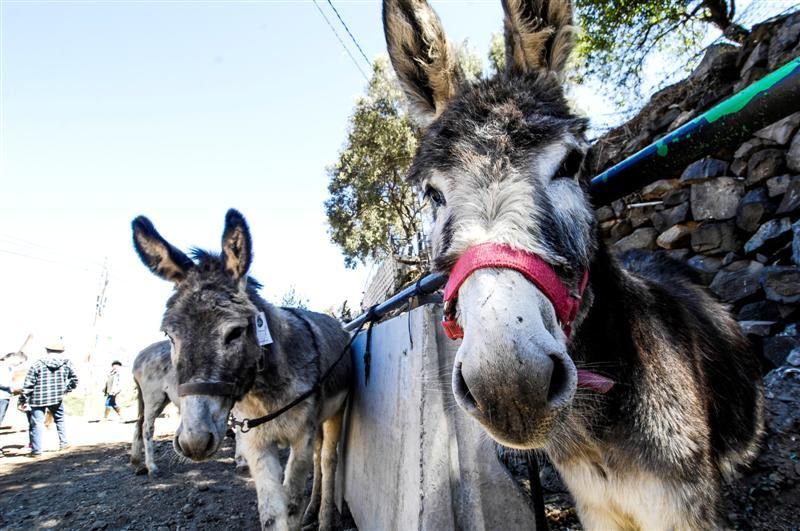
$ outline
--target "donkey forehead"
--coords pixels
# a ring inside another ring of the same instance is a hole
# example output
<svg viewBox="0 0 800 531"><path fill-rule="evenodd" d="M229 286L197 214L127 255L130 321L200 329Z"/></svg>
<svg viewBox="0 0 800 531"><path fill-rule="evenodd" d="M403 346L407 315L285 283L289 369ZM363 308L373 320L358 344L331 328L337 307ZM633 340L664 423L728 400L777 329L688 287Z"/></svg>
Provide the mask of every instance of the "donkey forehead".
<svg viewBox="0 0 800 531"><path fill-rule="evenodd" d="M250 301L247 294L233 287L208 284L180 288L168 302L163 324L165 328L183 328L195 326L199 323L215 324L219 322L248 317L256 312L256 308Z"/></svg>
<svg viewBox="0 0 800 531"><path fill-rule="evenodd" d="M502 163L520 166L531 163L546 148L557 142L575 143L586 127L585 120L575 117L568 108L560 86L547 78L498 79L468 87L450 102L442 114L427 130L411 172L412 177L422 181L431 167L446 172L472 166L478 161L497 166Z"/></svg>

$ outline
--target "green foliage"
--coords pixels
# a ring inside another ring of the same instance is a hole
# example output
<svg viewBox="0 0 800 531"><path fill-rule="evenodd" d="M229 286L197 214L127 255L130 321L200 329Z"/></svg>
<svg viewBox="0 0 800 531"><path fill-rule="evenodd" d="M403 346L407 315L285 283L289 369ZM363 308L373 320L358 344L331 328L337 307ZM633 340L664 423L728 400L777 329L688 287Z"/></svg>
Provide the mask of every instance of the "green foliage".
<svg viewBox="0 0 800 531"><path fill-rule="evenodd" d="M291 286L287 292L282 296L279 306L303 309L308 309L308 304L309 300L307 298L303 298L300 294L298 294L294 286Z"/></svg>
<svg viewBox="0 0 800 531"><path fill-rule="evenodd" d="M353 267L368 260L378 260L391 256L401 257L408 254L406 250L421 229L422 200L416 190L404 180L416 150L418 133L405 110L403 95L386 59L379 59L374 64L366 95L358 100L350 120L350 129L345 146L335 164L328 169L330 180L328 188L330 195L325 205L331 239L342 249L347 267Z"/></svg>
<svg viewBox="0 0 800 531"><path fill-rule="evenodd" d="M493 33L491 37L490 45L488 53L488 58L490 69L490 74L495 75L505 70L505 46L504 35L501 33Z"/></svg>
<svg viewBox="0 0 800 531"><path fill-rule="evenodd" d="M729 37L737 40L741 39L744 29L731 22L734 14L733 0L575 0L578 22L581 27L577 58L581 68L580 73L581 77L590 77L617 88L616 99L622 100L632 93L638 94L646 61L657 51L670 60L663 65L662 72L668 75L690 66L692 54L700 51L702 39L710 24L717 26Z"/></svg>

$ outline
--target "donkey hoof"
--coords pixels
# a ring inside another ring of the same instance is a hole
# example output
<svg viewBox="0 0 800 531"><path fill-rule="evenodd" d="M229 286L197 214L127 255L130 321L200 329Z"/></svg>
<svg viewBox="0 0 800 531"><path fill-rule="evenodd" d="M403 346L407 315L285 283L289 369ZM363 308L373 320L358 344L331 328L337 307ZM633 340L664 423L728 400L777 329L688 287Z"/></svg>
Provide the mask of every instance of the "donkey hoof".
<svg viewBox="0 0 800 531"><path fill-rule="evenodd" d="M248 476L250 472L249 473L249 469L248 465L236 465L235 469L235 473L238 475L243 476Z"/></svg>
<svg viewBox="0 0 800 531"><path fill-rule="evenodd" d="M153 468L146 469L148 475L150 479L153 479L161 477L162 473L161 475L160 469L159 469L155 467L151 467Z"/></svg>
<svg viewBox="0 0 800 531"><path fill-rule="evenodd" d="M148 474L148 471L147 467L143 466L137 466L135 469L135 475L139 476L143 475Z"/></svg>

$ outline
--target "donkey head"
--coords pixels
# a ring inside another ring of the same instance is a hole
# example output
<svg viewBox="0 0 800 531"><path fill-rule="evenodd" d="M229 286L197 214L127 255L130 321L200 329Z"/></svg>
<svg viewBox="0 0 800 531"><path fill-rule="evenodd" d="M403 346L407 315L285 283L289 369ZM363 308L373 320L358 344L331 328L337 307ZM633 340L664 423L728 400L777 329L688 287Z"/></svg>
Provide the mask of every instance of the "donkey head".
<svg viewBox="0 0 800 531"><path fill-rule="evenodd" d="M247 392L253 382L256 365L261 355L253 324L258 310L249 295L258 285L247 276L252 257L251 237L245 220L239 212L232 209L227 212L222 240L222 252L219 256L197 250L192 260L165 240L146 217L137 217L132 224L134 245L143 263L156 275L175 284L175 290L167 303L161 328L170 339L172 362L176 370L179 387L181 420L174 443L176 452L196 460L208 458L219 448L227 427L227 419L235 400Z"/></svg>
<svg viewBox="0 0 800 531"><path fill-rule="evenodd" d="M414 112L427 127L409 174L420 185L432 204L435 219L431 238L435 269L449 272L467 250L481 244L498 244L537 258L566 291L576 295L595 248L593 213L577 176L584 157L586 121L571 114L559 79L573 45L572 10L568 0L504 0L507 70L490 80L465 85L436 14L424 0L384 0L384 27L390 57ZM460 406L479 421L497 441L515 448L544 447L555 424L565 417L577 387L577 370L567 351L567 339L551 297L515 269L482 268L469 275L460 286L454 314L465 335L454 364L453 391Z"/></svg>

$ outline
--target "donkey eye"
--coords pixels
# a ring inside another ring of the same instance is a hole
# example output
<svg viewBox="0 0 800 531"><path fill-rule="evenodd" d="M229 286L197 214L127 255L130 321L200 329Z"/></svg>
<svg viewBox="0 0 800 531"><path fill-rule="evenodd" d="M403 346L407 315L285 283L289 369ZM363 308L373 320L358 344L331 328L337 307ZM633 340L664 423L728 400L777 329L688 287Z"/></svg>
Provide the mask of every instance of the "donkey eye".
<svg viewBox="0 0 800 531"><path fill-rule="evenodd" d="M584 157L584 153L578 149L574 149L563 160L561 165L553 178L565 177L572 178L576 176L580 170Z"/></svg>
<svg viewBox="0 0 800 531"><path fill-rule="evenodd" d="M225 338L225 344L227 345L241 337L246 327L236 327L227 334Z"/></svg>
<svg viewBox="0 0 800 531"><path fill-rule="evenodd" d="M425 197L432 202L434 206L445 206L446 202L442 193L438 190L429 185L425 189Z"/></svg>

